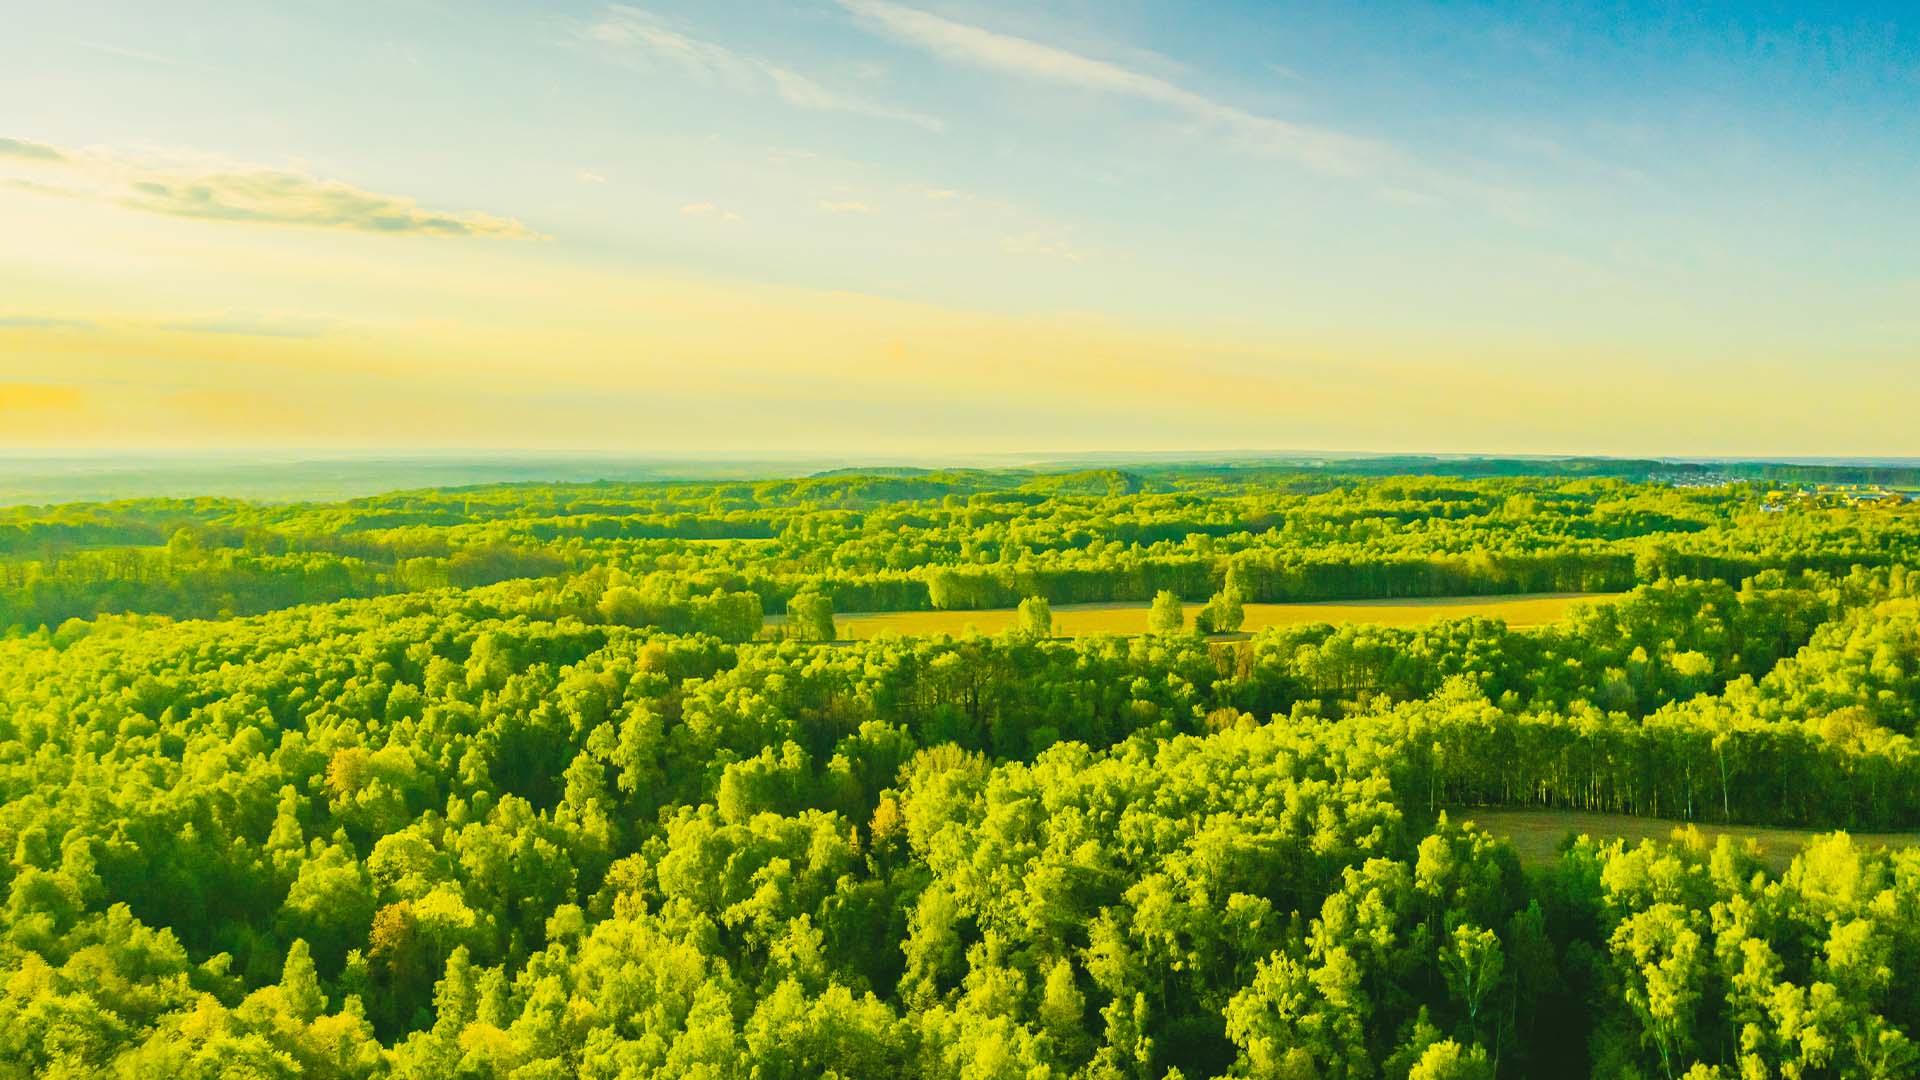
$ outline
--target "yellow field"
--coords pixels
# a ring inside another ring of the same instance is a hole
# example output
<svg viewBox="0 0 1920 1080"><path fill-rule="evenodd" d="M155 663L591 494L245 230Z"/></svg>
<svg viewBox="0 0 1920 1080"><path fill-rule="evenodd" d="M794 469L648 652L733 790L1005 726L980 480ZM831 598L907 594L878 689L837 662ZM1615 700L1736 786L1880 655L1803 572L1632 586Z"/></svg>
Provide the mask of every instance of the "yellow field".
<svg viewBox="0 0 1920 1080"><path fill-rule="evenodd" d="M1599 839L1624 839L1634 844L1643 839L1664 840L1685 823L1672 820L1580 811L1470 808L1449 809L1451 819L1474 821L1489 832L1512 842L1524 866L1543 866L1557 859L1559 843L1570 833L1589 835ZM1710 842L1725 834L1737 840L1758 840L1766 860L1776 871L1784 869L1812 837L1831 831L1695 823ZM1867 845L1905 847L1920 841L1920 835L1894 833L1854 833L1853 841Z"/></svg>
<svg viewBox="0 0 1920 1080"><path fill-rule="evenodd" d="M1397 599L1277 604L1246 603L1244 630L1320 623L1343 624L1411 625L1470 616L1498 617L1512 626L1536 626L1560 620L1578 602L1610 599L1609 594L1529 594L1496 596ZM837 614L836 624L842 639L866 639L887 636L997 634L1014 625L1018 615L1014 608L971 611L933 611ZM1057 605L1053 610L1054 633L1059 636L1128 635L1145 633L1150 605L1143 603ZM1192 602L1184 606L1189 627L1203 605Z"/></svg>

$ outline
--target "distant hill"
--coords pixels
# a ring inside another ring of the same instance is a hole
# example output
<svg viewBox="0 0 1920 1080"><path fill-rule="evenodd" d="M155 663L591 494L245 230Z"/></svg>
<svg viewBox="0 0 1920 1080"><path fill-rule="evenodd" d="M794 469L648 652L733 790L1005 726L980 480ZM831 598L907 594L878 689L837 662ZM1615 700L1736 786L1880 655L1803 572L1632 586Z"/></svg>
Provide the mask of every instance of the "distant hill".
<svg viewBox="0 0 1920 1080"><path fill-rule="evenodd" d="M863 464L846 458L662 458L533 454L349 456L245 455L108 455L74 456L0 455L0 506L164 497L222 496L272 502L339 500L393 491L521 483L562 483L809 479L826 482L883 479L905 484L946 485L958 490L996 490L1028 483L1032 491L1132 493L1158 478L1222 475L1241 479L1264 472L1279 477L1420 475L1474 478L1533 476L1586 476L1642 481L1758 480L1785 483L1852 483L1920 487L1920 459L1683 460L1650 458L1397 455L1251 451L1196 454L1103 452L1066 457L979 455L951 463Z"/></svg>

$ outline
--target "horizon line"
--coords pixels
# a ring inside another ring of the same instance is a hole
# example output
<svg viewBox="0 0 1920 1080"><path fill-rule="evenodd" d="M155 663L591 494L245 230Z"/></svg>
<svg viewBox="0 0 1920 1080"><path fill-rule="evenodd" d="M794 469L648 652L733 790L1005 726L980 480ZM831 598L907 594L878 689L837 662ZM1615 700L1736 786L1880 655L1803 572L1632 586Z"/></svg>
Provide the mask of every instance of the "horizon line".
<svg viewBox="0 0 1920 1080"><path fill-rule="evenodd" d="M337 462L469 462L581 461L659 464L718 462L743 464L832 462L875 467L938 464L962 469L970 461L1078 462L1091 460L1152 462L1157 464L1334 458L1355 460L1409 458L1449 461L1502 460L1527 461L1647 461L1665 463L1920 464L1920 455L1771 453L1394 450L1303 448L1260 448L1141 450L1110 448L1067 450L988 450L951 453L817 450L726 451L710 450L681 451L513 447L391 447L0 447L0 462L55 462L173 463L204 461L239 462L263 466Z"/></svg>

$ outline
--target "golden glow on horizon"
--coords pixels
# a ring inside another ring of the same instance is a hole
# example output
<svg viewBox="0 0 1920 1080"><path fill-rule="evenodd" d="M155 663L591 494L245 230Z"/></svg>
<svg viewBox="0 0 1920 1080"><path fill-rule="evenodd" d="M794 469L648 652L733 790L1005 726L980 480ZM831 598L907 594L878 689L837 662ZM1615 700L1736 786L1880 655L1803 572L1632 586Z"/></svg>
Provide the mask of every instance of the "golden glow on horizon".
<svg viewBox="0 0 1920 1080"><path fill-rule="evenodd" d="M1807 420L1821 394L1813 379L1757 381L1719 389L1717 411L1700 411L1683 391L1639 401L1635 389L1662 375L1590 355L1529 367L1524 357L1428 350L1425 365L1394 363L1390 353L1185 338L1088 319L1022 319L950 311L844 294L591 276L563 285L556 279L468 321L435 319L365 330L346 323L301 336L202 330L194 319L166 325L91 316L84 325L0 326L10 380L0 392L1 443L13 446L558 446L587 449L769 450L795 446L913 451L1068 448L1106 431L1109 444L1145 449L1337 446L1357 414L1393 433L1382 449L1588 449L1554 445L1553 426L1570 413L1607 416L1618 441L1598 449L1624 453L1652 443L1713 448L1753 434L1773 414ZM1833 424L1902 431L1895 400L1859 401ZM1502 444L1490 431L1529 430L1539 442Z"/></svg>
<svg viewBox="0 0 1920 1080"><path fill-rule="evenodd" d="M1234 335L1084 314L1036 315L971 311L852 293L590 265L543 244L211 222L0 188L0 214L19 225L0 263L0 446L17 447L538 447L654 451L938 451L1277 448L1599 453L1900 452L1908 427L1899 393L1835 398L1827 376L1749 351L1748 370L1772 376L1729 380L1722 365L1696 365L1697 343L1627 349L1486 327L1442 337L1413 323L1329 335L1246 330Z"/></svg>

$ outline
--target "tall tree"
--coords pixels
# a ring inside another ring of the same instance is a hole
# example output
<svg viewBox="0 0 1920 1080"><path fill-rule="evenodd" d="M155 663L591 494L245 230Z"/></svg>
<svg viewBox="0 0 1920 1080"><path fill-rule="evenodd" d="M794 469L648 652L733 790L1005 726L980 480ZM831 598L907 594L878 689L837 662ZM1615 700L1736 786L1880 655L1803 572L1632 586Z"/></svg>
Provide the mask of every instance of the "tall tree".
<svg viewBox="0 0 1920 1080"><path fill-rule="evenodd" d="M1051 637L1053 632L1053 623L1050 602L1043 596L1031 596L1022 600L1018 608L1019 629L1027 637L1037 640Z"/></svg>
<svg viewBox="0 0 1920 1080"><path fill-rule="evenodd" d="M1157 592L1150 610L1148 623L1150 632L1156 634L1171 634L1181 632L1185 622L1183 607L1179 598L1173 591L1163 589Z"/></svg>
<svg viewBox="0 0 1920 1080"><path fill-rule="evenodd" d="M823 593L809 589L796 594L787 604L790 633L801 641L826 642L837 640L838 636L832 599Z"/></svg>

